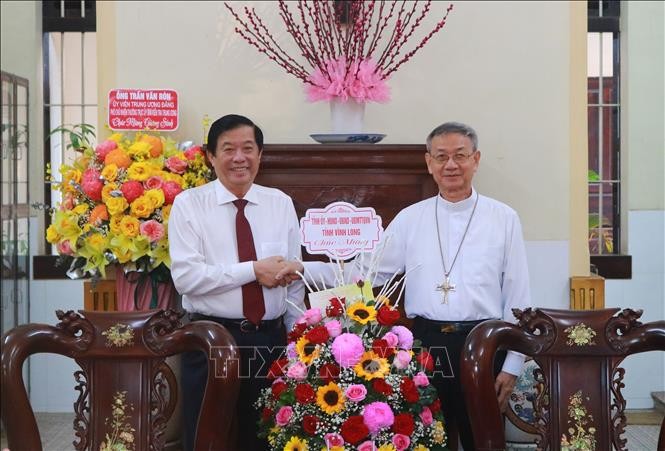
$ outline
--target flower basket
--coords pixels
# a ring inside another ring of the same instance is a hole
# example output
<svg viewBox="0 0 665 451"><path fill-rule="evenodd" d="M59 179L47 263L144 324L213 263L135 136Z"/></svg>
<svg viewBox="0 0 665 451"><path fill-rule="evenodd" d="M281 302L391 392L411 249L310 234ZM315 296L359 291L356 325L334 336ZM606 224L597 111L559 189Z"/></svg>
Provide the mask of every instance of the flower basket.
<svg viewBox="0 0 665 451"><path fill-rule="evenodd" d="M274 362L267 375L273 379L272 386L264 390L256 405L262 411L258 434L267 439L272 449L287 450L358 450L362 451L415 450L445 450L446 434L438 395L428 376L434 365L431 354L420 350L409 329L396 324L400 319L399 310L389 300L390 290L385 289L374 298L372 291L362 288L370 282L359 281L356 295L339 298L331 295L325 308L312 308L304 312L289 334L286 356Z"/></svg>

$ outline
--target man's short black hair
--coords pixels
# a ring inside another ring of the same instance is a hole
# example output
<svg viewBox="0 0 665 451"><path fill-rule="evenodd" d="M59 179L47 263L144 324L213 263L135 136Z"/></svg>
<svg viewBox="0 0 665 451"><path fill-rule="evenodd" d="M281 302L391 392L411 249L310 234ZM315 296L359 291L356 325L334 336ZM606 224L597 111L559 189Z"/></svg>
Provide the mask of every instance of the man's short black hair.
<svg viewBox="0 0 665 451"><path fill-rule="evenodd" d="M242 115L230 114L222 117L213 122L208 132L207 147L207 151L214 155L216 154L217 143L219 136L228 131L243 126L249 126L253 128L254 132L254 137L259 150L259 151L263 151L263 134L261 129L248 118Z"/></svg>

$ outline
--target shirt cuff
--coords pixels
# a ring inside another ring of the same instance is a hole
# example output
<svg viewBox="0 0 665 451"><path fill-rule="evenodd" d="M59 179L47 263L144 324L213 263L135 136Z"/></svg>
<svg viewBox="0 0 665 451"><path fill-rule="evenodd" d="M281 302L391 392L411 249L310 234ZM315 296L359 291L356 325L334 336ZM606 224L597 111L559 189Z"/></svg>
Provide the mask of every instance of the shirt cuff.
<svg viewBox="0 0 665 451"><path fill-rule="evenodd" d="M502 368L502 371L506 372L515 376L520 376L522 371L522 367L524 362L524 355L522 354L511 351L508 351L507 355Z"/></svg>
<svg viewBox="0 0 665 451"><path fill-rule="evenodd" d="M245 261L237 264L236 269L236 275L239 285L244 285L251 282L255 281L257 279L255 274L254 269L253 261Z"/></svg>

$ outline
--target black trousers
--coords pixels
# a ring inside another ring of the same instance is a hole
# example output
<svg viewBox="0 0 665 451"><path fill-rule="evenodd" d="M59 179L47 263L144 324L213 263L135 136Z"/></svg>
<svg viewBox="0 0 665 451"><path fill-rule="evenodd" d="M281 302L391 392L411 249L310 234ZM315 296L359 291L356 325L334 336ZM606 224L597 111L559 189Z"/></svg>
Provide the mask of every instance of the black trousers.
<svg viewBox="0 0 665 451"><path fill-rule="evenodd" d="M445 421L448 429L454 424L459 432L459 439L465 451L474 451L475 447L466 405L462 391L460 377L460 359L465 340L470 330L448 333L441 332L441 328L429 323L417 317L413 325L414 338L419 339L423 347L427 348L434 360L435 364L434 376L432 382L438 392ZM498 352L494 363L495 376L500 371L506 356L506 351Z"/></svg>
<svg viewBox="0 0 665 451"><path fill-rule="evenodd" d="M258 439L257 435L260 412L254 405L260 394L261 390L269 386L271 381L265 378L272 362L278 359L285 349L286 343L286 333L284 325L280 322L277 327L266 327L257 331L245 332L223 320L210 317L202 317L196 314L191 316L193 321L198 319L213 320L225 326L234 338L241 354L240 369L240 389L234 424L237 434L236 448L245 451L266 451L270 449L267 441ZM195 434L207 379L208 358L201 352L182 353L182 387L184 422L184 451L192 451L194 447Z"/></svg>

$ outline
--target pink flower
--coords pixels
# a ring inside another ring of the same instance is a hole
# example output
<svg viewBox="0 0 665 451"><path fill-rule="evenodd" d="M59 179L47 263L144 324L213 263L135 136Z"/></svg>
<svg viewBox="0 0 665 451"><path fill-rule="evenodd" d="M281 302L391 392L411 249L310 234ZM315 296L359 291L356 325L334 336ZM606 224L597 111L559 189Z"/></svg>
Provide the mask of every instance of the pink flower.
<svg viewBox="0 0 665 451"><path fill-rule="evenodd" d="M322 314L320 308L311 308L304 312L303 316L296 321L299 323L305 323L309 325L314 325L318 323L322 320Z"/></svg>
<svg viewBox="0 0 665 451"><path fill-rule="evenodd" d="M396 348L399 342L399 339L397 335L391 332L387 332L382 338L387 342L390 347L395 348Z"/></svg>
<svg viewBox="0 0 665 451"><path fill-rule="evenodd" d="M327 447L342 446L343 446L345 442L343 438L340 434L332 433L328 433L324 435L324 440Z"/></svg>
<svg viewBox="0 0 665 451"><path fill-rule="evenodd" d="M393 326L391 331L398 336L399 342L398 344L400 348L408 350L412 349L413 343L413 335L411 331L407 328L403 326Z"/></svg>
<svg viewBox="0 0 665 451"><path fill-rule="evenodd" d="M74 253L69 240L64 240L61 242L57 243L56 247L59 254L64 255L73 255Z"/></svg>
<svg viewBox="0 0 665 451"><path fill-rule="evenodd" d="M82 191L92 200L97 202L101 201L101 195L104 184L100 178L100 172L93 168L89 168L84 171L82 176L81 187Z"/></svg>
<svg viewBox="0 0 665 451"><path fill-rule="evenodd" d="M158 189L162 187L163 181L160 176L150 176L144 183L145 188L148 189Z"/></svg>
<svg viewBox="0 0 665 451"><path fill-rule="evenodd" d="M172 204L175 198L179 193L183 191L181 186L177 182L173 181L170 181L163 183L161 188L164 194L165 200L165 204L168 205Z"/></svg>
<svg viewBox="0 0 665 451"><path fill-rule="evenodd" d="M410 443L410 438L407 436L403 434L395 434L392 439L392 443L398 451L402 451L407 449L409 447Z"/></svg>
<svg viewBox="0 0 665 451"><path fill-rule="evenodd" d="M375 451L378 449L377 448L374 442L369 440L364 442L357 447L357 451Z"/></svg>
<svg viewBox="0 0 665 451"><path fill-rule="evenodd" d="M161 240L164 236L164 226L156 220L150 220L143 222L140 226L140 233L148 238L150 242L155 242Z"/></svg>
<svg viewBox="0 0 665 451"><path fill-rule="evenodd" d="M74 200L73 196L69 193L67 193L64 197L61 203L60 208L61 211L68 210L70 210L74 208Z"/></svg>
<svg viewBox="0 0 665 451"><path fill-rule="evenodd" d="M307 366L302 362L296 362L288 368L287 372L287 376L292 379L300 380L304 380L307 376Z"/></svg>
<svg viewBox="0 0 665 451"><path fill-rule="evenodd" d="M187 167L187 161L183 160L176 156L172 156L166 160L165 164L168 169L172 172L178 174L183 174Z"/></svg>
<svg viewBox="0 0 665 451"><path fill-rule="evenodd" d="M365 399L367 394L367 390L365 386L361 384L353 384L348 386L345 392L346 397L350 400L354 402L359 402Z"/></svg>
<svg viewBox="0 0 665 451"><path fill-rule="evenodd" d="M419 414L421 420L425 426L430 426L433 422L433 416L431 411L428 407L424 407L423 411Z"/></svg>
<svg viewBox="0 0 665 451"><path fill-rule="evenodd" d="M117 143L112 140L108 139L103 142L97 145L95 149L96 158L98 162L103 162L107 154L111 151L117 148Z"/></svg>
<svg viewBox="0 0 665 451"><path fill-rule="evenodd" d="M332 352L335 359L339 365L345 368L353 366L359 362L364 352L364 346L362 340L358 335L350 333L343 333L334 339L332 346Z"/></svg>
<svg viewBox="0 0 665 451"><path fill-rule="evenodd" d="M144 191L143 187L141 183L135 180L127 180L120 188L120 190L127 201L129 203L133 202L134 200L142 195Z"/></svg>
<svg viewBox="0 0 665 451"><path fill-rule="evenodd" d="M429 384L429 379L425 373L421 371L420 370L413 378L413 380L416 386L428 386Z"/></svg>
<svg viewBox="0 0 665 451"><path fill-rule="evenodd" d="M403 369L407 368L411 360L411 355L409 351L401 350L397 352L397 353L393 361L393 366L399 369Z"/></svg>
<svg viewBox="0 0 665 451"><path fill-rule="evenodd" d="M390 406L384 402L373 402L365 406L363 412L363 421L371 433L374 434L380 430L391 426L394 422L394 414Z"/></svg>
<svg viewBox="0 0 665 451"><path fill-rule="evenodd" d="M359 61L354 61L347 67L345 56L337 59L325 61L325 72L317 67L309 76L310 84L306 84L305 89L308 100L313 101L338 99L346 102L350 97L361 103L369 101L384 102L390 100L390 90L380 70L371 58Z"/></svg>
<svg viewBox="0 0 665 451"><path fill-rule="evenodd" d="M202 156L204 155L202 150L200 146L193 146L189 148L184 152L185 157L189 160L194 160L198 154Z"/></svg>
<svg viewBox="0 0 665 451"><path fill-rule="evenodd" d="M286 352L289 359L294 359L298 357L298 354L296 348L296 343L294 342L290 342L287 346Z"/></svg>
<svg viewBox="0 0 665 451"><path fill-rule="evenodd" d="M342 326L340 322L337 320L332 320L325 323L325 326L330 336L334 338L340 335L342 330Z"/></svg>
<svg viewBox="0 0 665 451"><path fill-rule="evenodd" d="M286 426L290 421L293 415L293 411L292 407L288 406L284 406L279 409L276 415L275 420L277 425L282 426Z"/></svg>

